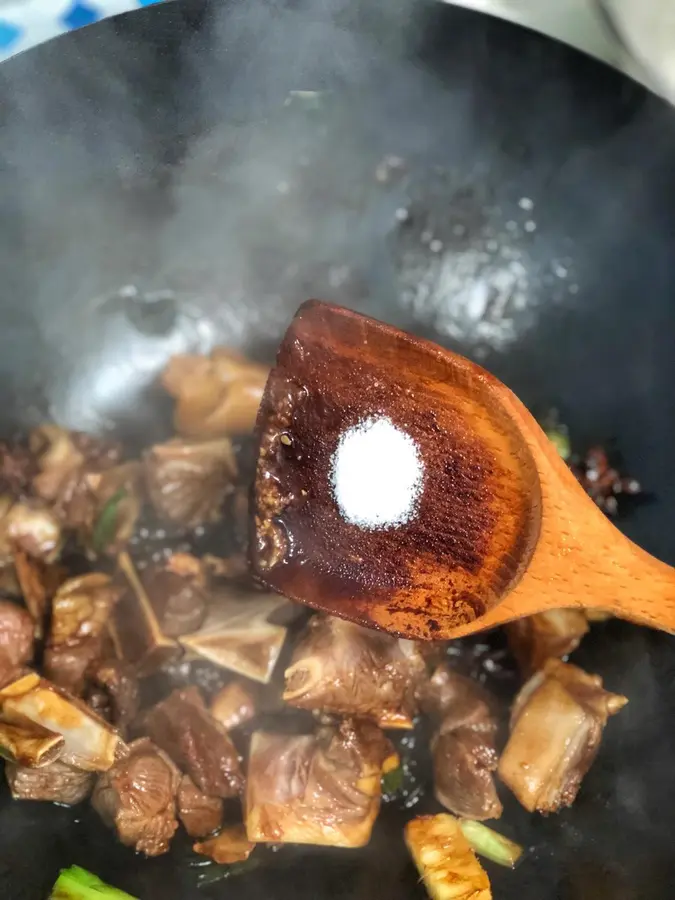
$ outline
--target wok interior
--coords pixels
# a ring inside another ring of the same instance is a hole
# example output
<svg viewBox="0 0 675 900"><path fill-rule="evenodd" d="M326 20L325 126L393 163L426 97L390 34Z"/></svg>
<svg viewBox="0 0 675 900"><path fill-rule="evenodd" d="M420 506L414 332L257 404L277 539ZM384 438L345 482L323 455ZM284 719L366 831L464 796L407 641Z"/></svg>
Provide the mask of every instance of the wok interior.
<svg viewBox="0 0 675 900"><path fill-rule="evenodd" d="M662 559L673 559L668 518L675 502L669 462L673 438L670 355L674 328L671 195L675 136L670 109L608 69L535 35L457 9L426 6L416 15L402 8L308 10L279 8L272 24L258 4L246 15L198 2L157 8L69 36L8 63L0 73L3 100L1 201L3 213L0 379L3 389L0 430L5 435L49 419L91 430L115 429L134 444L146 444L167 432L167 410L153 384L170 354L225 343L267 360L296 306L310 295L341 302L480 359L536 410L556 403L579 441L616 436L636 476L658 497L625 524L632 537ZM672 882L673 744L667 725L673 711L671 638L617 622L596 627L574 659L633 701L615 721L573 810L535 822L510 799L504 813L521 843L535 847L517 874L494 872L495 897L663 898ZM116 845L93 813L5 802L0 807L1 876L17 900L44 897L58 867L83 860L93 872L142 896L190 897L186 875L174 858L143 862ZM257 896L357 898L372 893L404 898L423 895L402 843L403 812L387 808L369 847L347 854L296 847L233 888ZM510 291L491 280L489 240L511 248ZM458 283L489 283L482 315L475 314L484 294L458 297ZM324 91L314 103L289 91ZM443 245L437 253L423 237L430 230ZM377 178L377 166L389 155L389 171ZM449 282L444 260L460 274Z"/></svg>

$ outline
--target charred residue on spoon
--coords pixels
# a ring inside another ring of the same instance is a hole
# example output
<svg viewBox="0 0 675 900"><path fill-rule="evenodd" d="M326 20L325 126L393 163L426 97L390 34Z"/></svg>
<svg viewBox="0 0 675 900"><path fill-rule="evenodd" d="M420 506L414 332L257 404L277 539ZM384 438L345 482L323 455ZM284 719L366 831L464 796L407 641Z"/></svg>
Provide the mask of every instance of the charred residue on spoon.
<svg viewBox="0 0 675 900"><path fill-rule="evenodd" d="M465 360L361 316L321 304L308 304L299 312L283 342L265 392L258 419L260 448L254 493L253 563L262 582L286 595L343 617L424 640L481 616L520 577L535 545L539 524L539 481L529 451L513 423L491 395L489 375ZM384 418L414 442L425 475L415 514L391 527L368 529L346 520L336 499L333 478L335 453L345 433L368 421Z"/></svg>

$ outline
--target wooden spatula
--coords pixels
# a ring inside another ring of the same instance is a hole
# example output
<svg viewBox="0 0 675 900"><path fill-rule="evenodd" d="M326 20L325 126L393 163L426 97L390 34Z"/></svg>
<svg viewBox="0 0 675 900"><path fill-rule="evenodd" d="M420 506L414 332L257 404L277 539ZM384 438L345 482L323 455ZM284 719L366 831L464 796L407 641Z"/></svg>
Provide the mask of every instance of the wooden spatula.
<svg viewBox="0 0 675 900"><path fill-rule="evenodd" d="M438 640L467 634L556 607L597 608L675 633L675 570L648 555L622 535L586 495L534 419L512 392L490 374L463 357L348 310L313 301L302 306L284 337L258 413L259 452L254 490L252 560L259 579L270 588L316 609L408 638Z"/></svg>

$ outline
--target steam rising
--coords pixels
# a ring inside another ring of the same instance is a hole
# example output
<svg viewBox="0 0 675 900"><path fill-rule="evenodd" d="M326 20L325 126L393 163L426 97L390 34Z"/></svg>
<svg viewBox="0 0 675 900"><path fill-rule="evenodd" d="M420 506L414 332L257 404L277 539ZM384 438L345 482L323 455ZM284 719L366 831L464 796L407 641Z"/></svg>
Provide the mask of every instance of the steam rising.
<svg viewBox="0 0 675 900"><path fill-rule="evenodd" d="M254 0L245 4L171 4L98 26L70 36L58 41L15 59L0 74L5 123L0 153L11 178L2 180L2 203L12 234L9 290L20 298L17 327L39 351L41 371L52 365L48 397L35 395L35 360L7 359L1 376L13 374L25 397L16 404L39 418L49 402L52 414L81 427L100 427L120 417L142 384L150 384L168 355L187 349L205 350L218 340L269 353L296 305L311 294L359 304L374 253L368 196L381 144L378 125L365 114L347 124L348 101L386 60L390 67L416 39L412 0L357 4L331 0L287 4ZM179 20L202 18L202 28L190 34ZM56 303L70 307L71 315L48 315ZM17 268L16 254L25 255L28 264ZM83 339L92 353L82 360Z"/></svg>
<svg viewBox="0 0 675 900"><path fill-rule="evenodd" d="M589 213L578 216L588 234L569 235L564 217L551 224L551 211L562 209L580 161L582 169L616 111L600 89L582 118L566 64L533 36L515 48L492 33L501 27L466 11L408 0L254 0L244 3L193 2L165 5L97 25L12 60L0 69L1 165L10 174L0 182L6 291L16 299L0 350L0 379L12 396L4 420L36 422L49 415L68 425L94 429L121 422L144 437L164 421L150 389L169 355L228 342L268 359L296 306L311 295L329 299L438 337L473 353L509 350L536 321L544 305L582 301L582 274L576 267L575 240L606 253L607 239ZM611 170L604 158L597 185L609 203L578 196L592 211L613 209ZM547 168L523 166L522 154L551 161ZM579 144L569 151L568 132ZM553 187L549 172L562 173Z"/></svg>

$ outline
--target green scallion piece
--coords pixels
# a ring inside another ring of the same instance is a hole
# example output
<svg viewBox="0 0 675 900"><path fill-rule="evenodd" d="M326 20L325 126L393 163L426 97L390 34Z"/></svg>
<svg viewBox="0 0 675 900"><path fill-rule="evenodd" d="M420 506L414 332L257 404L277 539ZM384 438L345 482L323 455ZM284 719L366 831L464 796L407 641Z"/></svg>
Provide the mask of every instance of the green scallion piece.
<svg viewBox="0 0 675 900"><path fill-rule="evenodd" d="M401 765L398 766L383 774L381 778L381 786L383 794L388 795L392 795L398 793L401 789L403 785L403 769Z"/></svg>
<svg viewBox="0 0 675 900"><path fill-rule="evenodd" d="M97 552L103 552L110 543L114 540L117 523L118 511L120 503L126 498L127 492L125 488L119 488L112 496L103 507L98 517L92 532L92 543L93 549Z"/></svg>
<svg viewBox="0 0 675 900"><path fill-rule="evenodd" d="M514 868L524 852L521 846L489 828L480 822L467 819L460 819L459 822L462 832L474 851L497 864L510 868Z"/></svg>
<svg viewBox="0 0 675 900"><path fill-rule="evenodd" d="M571 452L571 444L569 436L566 429L562 427L552 428L546 431L547 436L553 443L562 459L566 461L570 458Z"/></svg>
<svg viewBox="0 0 675 900"><path fill-rule="evenodd" d="M50 894L49 900L139 900L127 893L104 883L97 876L78 866L71 866L70 868L62 870Z"/></svg>

